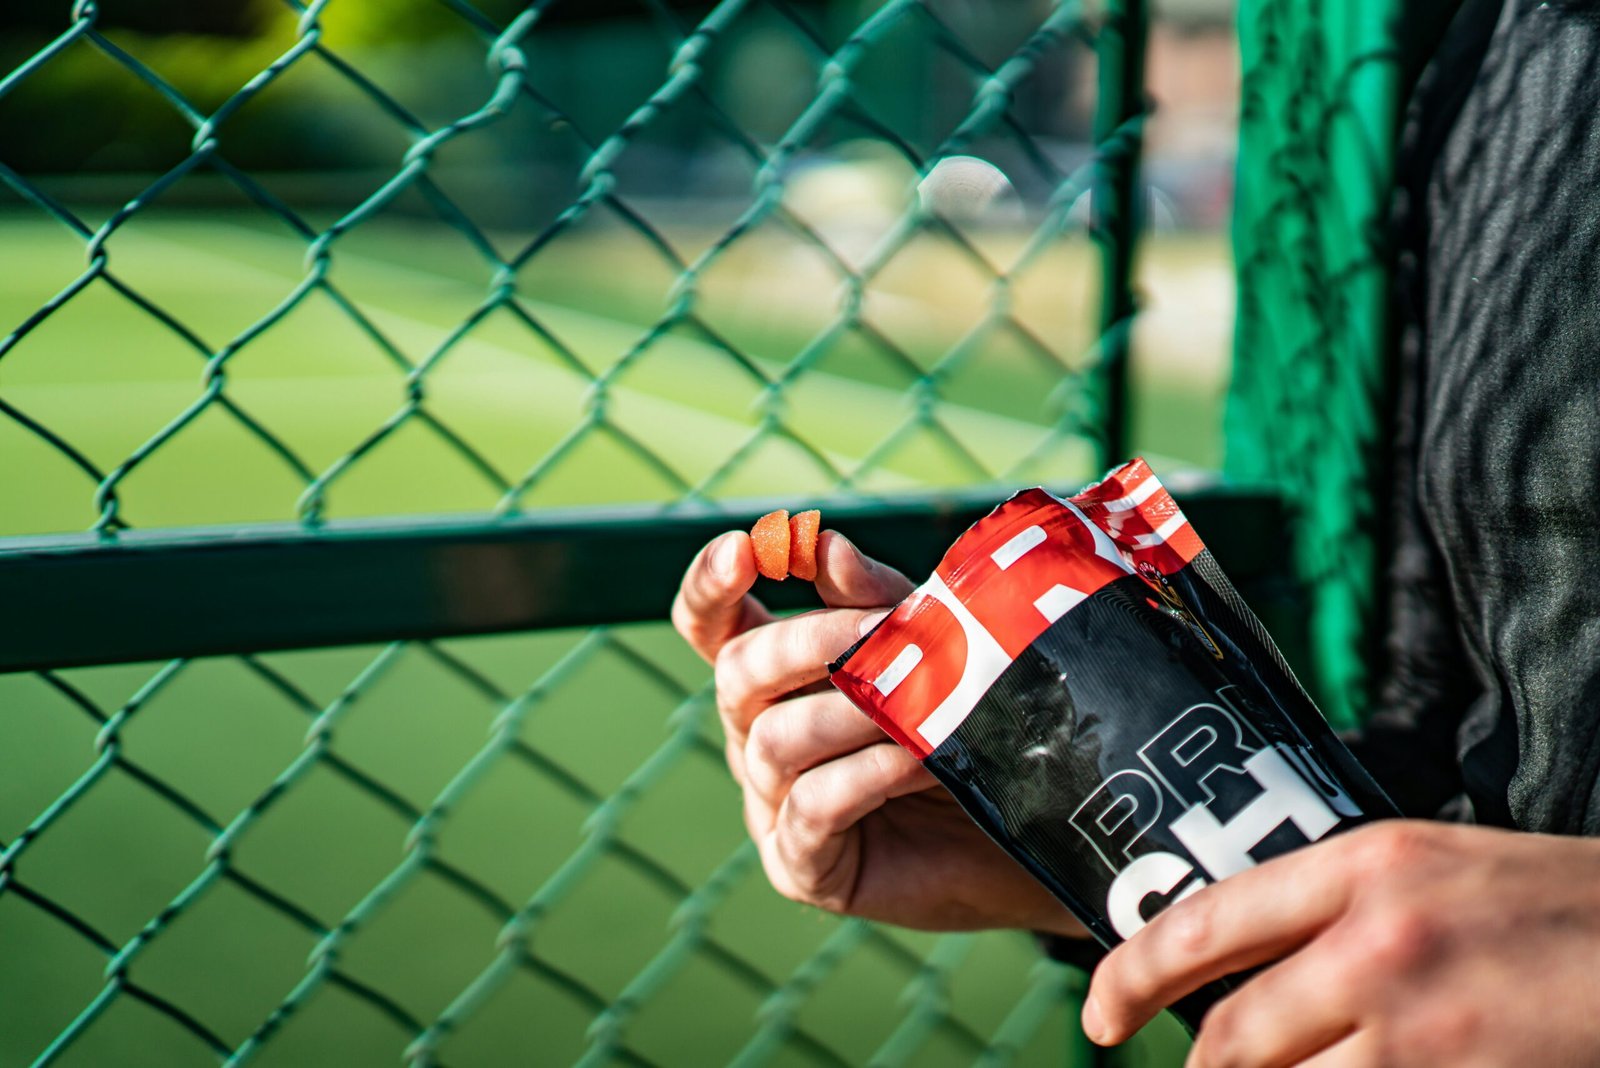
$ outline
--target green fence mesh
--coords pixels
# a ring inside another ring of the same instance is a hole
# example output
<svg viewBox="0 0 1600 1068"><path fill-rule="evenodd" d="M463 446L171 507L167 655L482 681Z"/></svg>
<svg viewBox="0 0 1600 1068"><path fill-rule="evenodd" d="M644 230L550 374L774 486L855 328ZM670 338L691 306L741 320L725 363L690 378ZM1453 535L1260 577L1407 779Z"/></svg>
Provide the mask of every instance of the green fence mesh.
<svg viewBox="0 0 1600 1068"><path fill-rule="evenodd" d="M1334 5L1296 0L1254 0L1240 5L1239 18L1244 85L1235 226L1239 303L1228 456L1230 473L1242 480L1277 487L1298 506L1297 567L1310 595L1311 678L1326 715L1345 726L1358 720L1364 708L1375 582L1373 482L1381 427L1378 419L1386 353L1386 230L1401 86L1400 6L1385 0Z"/></svg>
<svg viewBox="0 0 1600 1068"><path fill-rule="evenodd" d="M1118 446L1139 129L1137 5L1086 12L1073 3L587 3L195 6L196 33L173 33L153 5L78 2L65 11L23 13L0 47L0 282L0 535L159 527L456 511L494 513L599 501L679 502L1085 478ZM932 937L823 917L776 900L743 840L701 669L660 625L0 675L0 1064L449 1063L806 1064L1087 1063L1070 1023L1079 977L1041 961L1022 935ZM966 154L1002 168L959 162L953 180L923 181L941 159ZM62 590L91 613L93 590Z"/></svg>
<svg viewBox="0 0 1600 1068"><path fill-rule="evenodd" d="M209 79L184 91L162 72L190 70L183 43L141 44L98 29L96 4L78 4L66 30L0 81L15 131L61 125L50 109L73 96L50 80L109 79L172 157L155 180L128 182L121 207L91 217L8 165L0 176L28 204L29 284L18 285L16 326L0 347L7 368L4 443L24 476L6 483L7 512L35 531L490 508L502 511L581 500L676 500L741 494L1086 477L1103 461L1093 372L1102 293L1082 195L1094 172L1109 180L1137 146L1136 106L1116 102L1102 115L1100 170L1088 167L1089 106L1072 91L1092 29L1075 4L1021 5L1003 19L966 6L900 0L856 23L857 7L723 2L697 21L663 3L639 5L659 26L546 23L563 5L535 4L503 25L467 4L451 4L425 54L452 60L453 93L432 93L403 49L354 65L321 3L264 21L228 94ZM307 208L291 176L241 167L285 135L354 141L350 160L392 167L345 176ZM914 183L938 158L966 152L996 162L1012 179L986 208L978 195L932 215ZM102 381L107 330L122 330L140 393L49 392L65 380ZM227 209L212 221L162 211L187 198ZM1109 257L1108 319L1126 315L1116 295L1127 264ZM327 113L312 130L281 130L314 107ZM1109 181L1100 205L1114 228L1121 208ZM793 67L777 93L760 65ZM361 25L343 28L359 55Z"/></svg>
<svg viewBox="0 0 1600 1068"><path fill-rule="evenodd" d="M8 730L30 739L42 767L5 785L6 812L32 802L36 816L7 836L0 917L9 963L1 970L7 1062L116 1063L600 1063L875 1063L1066 1062L1067 995L1077 981L1017 939L921 936L776 906L742 833L698 669L659 627L165 663L160 667L97 668L4 678Z"/></svg>

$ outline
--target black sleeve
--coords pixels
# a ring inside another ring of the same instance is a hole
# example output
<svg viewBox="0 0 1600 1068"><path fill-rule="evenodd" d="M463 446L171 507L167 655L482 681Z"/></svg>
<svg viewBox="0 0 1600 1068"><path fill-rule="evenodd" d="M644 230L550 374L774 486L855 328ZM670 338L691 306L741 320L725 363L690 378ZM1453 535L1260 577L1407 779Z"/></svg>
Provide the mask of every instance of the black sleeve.
<svg viewBox="0 0 1600 1068"><path fill-rule="evenodd" d="M1463 791L1456 734L1462 717L1478 691L1462 667L1466 661L1438 551L1416 520L1415 485L1408 481L1396 483L1396 522L1387 571L1387 630L1383 652L1383 668L1375 694L1375 711L1366 725L1345 741L1405 815L1419 817L1449 817Z"/></svg>
<svg viewBox="0 0 1600 1068"><path fill-rule="evenodd" d="M1073 938L1050 934L1036 933L1035 937L1042 951L1053 960L1091 973L1108 951L1091 937Z"/></svg>
<svg viewBox="0 0 1600 1068"><path fill-rule="evenodd" d="M1418 465L1426 379L1427 283L1429 269L1450 270L1450 264L1431 264L1425 193L1448 135L1480 67L1500 13L1501 0L1465 0L1418 82L1406 113L1398 159L1392 229L1395 276L1389 387L1389 451L1375 497L1385 519L1381 532L1383 555L1380 664L1369 723L1345 740L1405 814L1418 817L1451 816L1463 792L1457 733L1463 716L1482 688L1464 665L1468 663L1443 556L1423 516L1418 490Z"/></svg>
<svg viewBox="0 0 1600 1068"><path fill-rule="evenodd" d="M1373 714L1365 726L1344 740L1405 815L1419 817L1446 815L1463 788L1458 756L1457 727L1478 690L1464 666L1467 660L1442 555L1423 520L1417 485L1417 447L1421 369L1418 320L1402 323L1392 400L1392 452L1385 480L1389 493L1377 495L1388 520L1385 539L1386 565L1382 577L1383 645L1376 651L1381 666L1373 693ZM1400 273L1409 274L1414 265L1406 264Z"/></svg>

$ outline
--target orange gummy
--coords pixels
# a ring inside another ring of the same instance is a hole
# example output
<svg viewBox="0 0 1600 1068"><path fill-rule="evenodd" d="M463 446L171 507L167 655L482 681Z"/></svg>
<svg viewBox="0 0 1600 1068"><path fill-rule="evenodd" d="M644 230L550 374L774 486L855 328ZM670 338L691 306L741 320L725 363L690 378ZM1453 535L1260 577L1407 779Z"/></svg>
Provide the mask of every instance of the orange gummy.
<svg viewBox="0 0 1600 1068"><path fill-rule="evenodd" d="M807 581L815 581L818 569L816 554L820 522L820 510L808 510L795 514L789 521L790 534L788 569L795 577Z"/></svg>
<svg viewBox="0 0 1600 1068"><path fill-rule="evenodd" d="M780 581L786 578L789 572L791 536L788 510L778 510L767 514L758 519L751 530L751 539L755 554L758 571L767 578Z"/></svg>

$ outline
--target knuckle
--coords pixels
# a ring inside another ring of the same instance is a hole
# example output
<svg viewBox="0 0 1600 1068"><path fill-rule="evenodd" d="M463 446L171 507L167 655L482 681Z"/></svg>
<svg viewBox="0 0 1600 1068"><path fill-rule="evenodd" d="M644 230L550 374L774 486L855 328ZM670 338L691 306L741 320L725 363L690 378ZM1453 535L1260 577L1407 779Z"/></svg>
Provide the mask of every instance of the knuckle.
<svg viewBox="0 0 1600 1068"><path fill-rule="evenodd" d="M876 778L892 784L905 777L909 770L904 750L891 743L880 743L865 748L872 763L871 773Z"/></svg>
<svg viewBox="0 0 1600 1068"><path fill-rule="evenodd" d="M1381 975L1400 976L1410 975L1426 968L1436 960L1441 939L1437 923L1427 912L1409 905L1390 905L1377 911L1362 926L1357 951L1370 967Z"/></svg>
<svg viewBox="0 0 1600 1068"><path fill-rule="evenodd" d="M1404 821L1376 823L1350 834L1352 849L1356 850L1356 859L1363 872L1370 875L1389 875L1413 870L1421 861L1430 848L1427 834L1415 825Z"/></svg>
<svg viewBox="0 0 1600 1068"><path fill-rule="evenodd" d="M782 757L787 726L782 716L775 714L776 709L770 709L754 719L749 726L746 745L747 764L761 765L764 770L778 768Z"/></svg>
<svg viewBox="0 0 1600 1068"><path fill-rule="evenodd" d="M825 837L833 831L839 806L838 801L814 776L801 776L792 786L785 802L786 817L801 841L808 842Z"/></svg>
<svg viewBox="0 0 1600 1068"><path fill-rule="evenodd" d="M798 888L784 873L775 873L769 869L768 874L769 883L779 895L789 901L800 904L809 904L807 897Z"/></svg>
<svg viewBox="0 0 1600 1068"><path fill-rule="evenodd" d="M785 657L791 662L797 663L811 654L816 643L813 636L817 623L817 613L805 613L786 621L789 625L782 628L780 636Z"/></svg>
<svg viewBox="0 0 1600 1068"><path fill-rule="evenodd" d="M733 643L728 643L717 655L712 663L712 682L720 704L725 698L733 682L735 649Z"/></svg>
<svg viewBox="0 0 1600 1068"><path fill-rule="evenodd" d="M1202 958L1214 943L1216 918L1210 895L1203 891L1170 907L1153 921L1142 934L1106 958L1112 968L1102 968L1105 983L1113 1002L1128 1008L1151 1005L1161 1001L1173 962L1185 962Z"/></svg>
<svg viewBox="0 0 1600 1068"><path fill-rule="evenodd" d="M796 832L792 823L785 822L778 827L773 839L773 855L769 878L781 895L794 902L838 913L848 912L849 895L846 887L841 886L837 867L829 863L817 840Z"/></svg>
<svg viewBox="0 0 1600 1068"><path fill-rule="evenodd" d="M719 707L729 709L742 704L750 686L750 672L746 643L735 640L724 647L713 662L713 681L717 696Z"/></svg>
<svg viewBox="0 0 1600 1068"><path fill-rule="evenodd" d="M1198 959L1206 955L1214 943L1217 919L1213 895L1204 890L1171 906L1160 919L1165 921L1161 926L1165 928L1162 938L1181 959Z"/></svg>
<svg viewBox="0 0 1600 1068"><path fill-rule="evenodd" d="M761 857L763 870L768 882L779 895L790 901L805 904L809 903L807 896L793 878L790 872L781 860L776 857L771 849L761 849Z"/></svg>
<svg viewBox="0 0 1600 1068"><path fill-rule="evenodd" d="M788 732L784 720L769 710L753 720L749 727L744 754L744 764L747 776L754 788L765 797L774 798L780 791L787 774L782 761L782 737Z"/></svg>
<svg viewBox="0 0 1600 1068"><path fill-rule="evenodd" d="M769 881L780 895L787 900L801 904L811 904L809 896L792 878L786 869L780 869L775 872L769 871Z"/></svg>

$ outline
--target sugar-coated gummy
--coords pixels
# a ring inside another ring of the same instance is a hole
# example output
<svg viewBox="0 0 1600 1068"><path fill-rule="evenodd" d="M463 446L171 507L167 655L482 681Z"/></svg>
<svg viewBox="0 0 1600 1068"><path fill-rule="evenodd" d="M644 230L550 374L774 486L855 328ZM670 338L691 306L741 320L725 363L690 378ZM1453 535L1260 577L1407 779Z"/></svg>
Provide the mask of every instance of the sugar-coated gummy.
<svg viewBox="0 0 1600 1068"><path fill-rule="evenodd" d="M778 510L767 514L758 519L751 530L751 539L755 554L758 571L767 578L780 581L786 578L789 572L791 536L788 510Z"/></svg>
<svg viewBox="0 0 1600 1068"><path fill-rule="evenodd" d="M817 574L817 542L820 526L820 511L812 509L795 514L789 519L790 535L788 568L791 575L805 581L815 581Z"/></svg>

